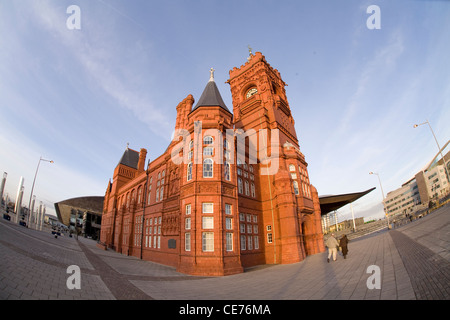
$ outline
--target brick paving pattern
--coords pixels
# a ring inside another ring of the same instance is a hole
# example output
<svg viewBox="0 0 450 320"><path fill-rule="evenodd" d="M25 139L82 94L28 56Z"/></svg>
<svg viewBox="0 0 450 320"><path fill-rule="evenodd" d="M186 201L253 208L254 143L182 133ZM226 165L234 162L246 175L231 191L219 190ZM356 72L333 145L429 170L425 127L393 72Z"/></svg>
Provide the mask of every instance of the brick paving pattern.
<svg viewBox="0 0 450 320"><path fill-rule="evenodd" d="M200 277L187 275L176 272L175 268L119 254L110 250L104 251L96 246L96 242L88 239L63 237L54 238L49 231L41 232L25 228L5 220L0 221L0 300L53 300L152 300L277 300L429 300L450 300L449 248L450 236L450 204L420 219L392 231L384 231L351 241L349 245L349 254L345 261L340 254L336 262L326 263L327 253L313 255L301 262L288 265L268 265L249 268L244 273L225 277ZM81 289L68 289L66 283L69 276L66 269L70 265L78 265L81 271ZM381 289L371 289L366 285L369 277L368 266L379 266L381 275Z"/></svg>
<svg viewBox="0 0 450 320"><path fill-rule="evenodd" d="M429 249L400 232L395 230L391 230L390 234L395 244L404 263L412 283L417 299L424 300L433 300L450 299L450 264L443 258Z"/></svg>
<svg viewBox="0 0 450 320"><path fill-rule="evenodd" d="M124 277L119 273L112 268L107 264L101 260L101 258L92 252L85 245L80 242L79 245L89 260L93 265L95 269L99 272L102 280L117 300L148 300L152 298L148 295L147 295L133 285Z"/></svg>

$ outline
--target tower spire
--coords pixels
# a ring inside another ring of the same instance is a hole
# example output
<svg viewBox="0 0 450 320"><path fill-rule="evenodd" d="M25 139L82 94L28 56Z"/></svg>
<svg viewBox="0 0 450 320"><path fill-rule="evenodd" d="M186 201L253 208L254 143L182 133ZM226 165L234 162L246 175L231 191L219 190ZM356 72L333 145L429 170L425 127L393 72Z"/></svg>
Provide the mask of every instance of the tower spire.
<svg viewBox="0 0 450 320"><path fill-rule="evenodd" d="M211 68L210 71L210 77L209 81L212 82L210 81L214 82L214 73L215 69Z"/></svg>
<svg viewBox="0 0 450 320"><path fill-rule="evenodd" d="M214 80L214 73L215 69L211 67L210 72L210 78L201 96L196 105L191 112L202 106L219 106L231 113L226 106L221 96L216 84Z"/></svg>

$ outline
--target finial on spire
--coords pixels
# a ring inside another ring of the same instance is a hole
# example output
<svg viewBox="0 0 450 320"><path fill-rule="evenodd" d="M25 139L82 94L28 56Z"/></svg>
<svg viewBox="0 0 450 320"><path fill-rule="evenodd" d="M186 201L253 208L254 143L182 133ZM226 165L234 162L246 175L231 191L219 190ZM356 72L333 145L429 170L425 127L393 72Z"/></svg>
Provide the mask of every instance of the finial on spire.
<svg viewBox="0 0 450 320"><path fill-rule="evenodd" d="M209 81L213 81L214 83L214 73L215 69L211 68L210 71L210 77Z"/></svg>
<svg viewBox="0 0 450 320"><path fill-rule="evenodd" d="M248 61L250 61L252 54L252 47L251 49L250 45L248 45L249 55L247 58Z"/></svg>
<svg viewBox="0 0 450 320"><path fill-rule="evenodd" d="M127 145L126 149L129 149L129 142L127 142Z"/></svg>

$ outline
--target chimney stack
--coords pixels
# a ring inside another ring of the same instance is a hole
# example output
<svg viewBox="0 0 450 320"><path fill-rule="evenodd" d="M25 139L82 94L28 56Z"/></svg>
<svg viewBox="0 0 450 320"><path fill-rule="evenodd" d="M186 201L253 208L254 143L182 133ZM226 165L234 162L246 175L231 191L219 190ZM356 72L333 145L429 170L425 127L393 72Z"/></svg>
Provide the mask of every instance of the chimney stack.
<svg viewBox="0 0 450 320"><path fill-rule="evenodd" d="M138 171L141 172L145 170L145 163L147 152L148 151L144 148L141 148L140 151L139 156L138 167Z"/></svg>

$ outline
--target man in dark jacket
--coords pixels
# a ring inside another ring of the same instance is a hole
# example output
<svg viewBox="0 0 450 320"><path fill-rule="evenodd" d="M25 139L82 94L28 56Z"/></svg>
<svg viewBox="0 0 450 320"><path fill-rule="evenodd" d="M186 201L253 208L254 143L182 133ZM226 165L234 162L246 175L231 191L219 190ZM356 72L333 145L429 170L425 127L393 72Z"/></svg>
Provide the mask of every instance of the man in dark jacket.
<svg viewBox="0 0 450 320"><path fill-rule="evenodd" d="M348 252L348 243L349 241L345 234L340 240L339 245L341 248L344 258L345 259Z"/></svg>

